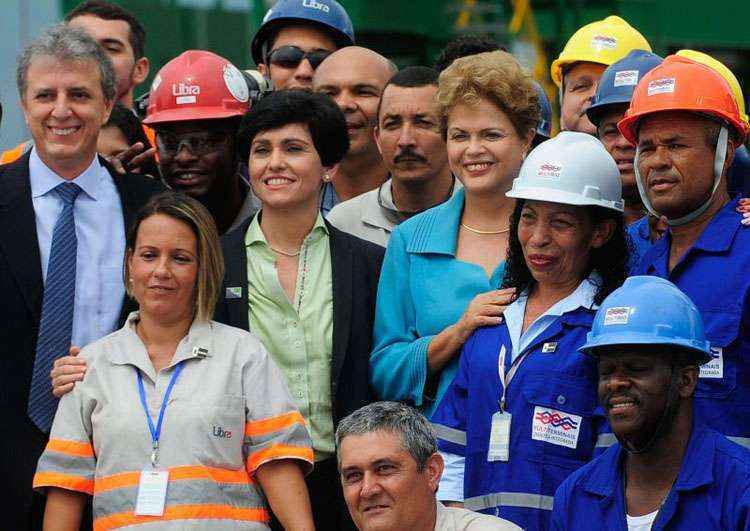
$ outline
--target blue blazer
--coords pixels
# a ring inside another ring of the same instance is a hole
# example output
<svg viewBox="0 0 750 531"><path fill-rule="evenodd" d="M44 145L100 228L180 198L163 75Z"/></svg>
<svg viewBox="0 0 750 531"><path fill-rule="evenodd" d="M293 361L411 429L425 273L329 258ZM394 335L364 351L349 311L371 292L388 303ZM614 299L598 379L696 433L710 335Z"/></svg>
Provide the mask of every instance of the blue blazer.
<svg viewBox="0 0 750 531"><path fill-rule="evenodd" d="M454 377L458 366L458 354L437 376L438 382L436 396L425 396L425 385L428 379L427 349L434 336L458 321L472 299L477 295L500 287L504 272L504 262L500 263L490 279L480 266L455 259L459 225L465 201L465 191L461 188L451 199L404 222L393 231L386 252L379 282L374 330L374 348L371 358L371 375L373 388L381 399L406 401L420 408L429 417Z"/></svg>

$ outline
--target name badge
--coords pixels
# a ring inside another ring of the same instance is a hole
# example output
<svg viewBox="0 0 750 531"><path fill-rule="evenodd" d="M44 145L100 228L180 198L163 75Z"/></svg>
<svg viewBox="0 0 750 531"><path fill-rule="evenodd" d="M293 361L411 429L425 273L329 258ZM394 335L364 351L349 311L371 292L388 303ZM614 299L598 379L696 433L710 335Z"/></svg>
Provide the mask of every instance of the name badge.
<svg viewBox="0 0 750 531"><path fill-rule="evenodd" d="M499 411L492 415L491 430L487 460L491 462L494 461L502 461L507 462L509 458L510 432L512 415L506 412Z"/></svg>
<svg viewBox="0 0 750 531"><path fill-rule="evenodd" d="M168 470L152 469L146 469L141 471L135 510L135 515L152 516L163 516L165 507L169 473Z"/></svg>
<svg viewBox="0 0 750 531"><path fill-rule="evenodd" d="M719 347L711 347L710 349L713 359L699 368L699 377L702 378L719 379L723 378L723 348Z"/></svg>

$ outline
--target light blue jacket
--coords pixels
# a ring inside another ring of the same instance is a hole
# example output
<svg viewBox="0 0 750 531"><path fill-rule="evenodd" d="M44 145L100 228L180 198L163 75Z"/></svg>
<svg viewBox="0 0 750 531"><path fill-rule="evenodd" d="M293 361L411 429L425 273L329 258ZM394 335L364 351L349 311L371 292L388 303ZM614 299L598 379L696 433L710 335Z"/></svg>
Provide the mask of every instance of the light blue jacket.
<svg viewBox="0 0 750 531"><path fill-rule="evenodd" d="M387 248L379 282L374 333L374 348L371 359L371 377L375 392L381 399L407 401L420 408L429 417L454 377L458 366L458 355L444 367L439 376L436 396L425 397L425 385L428 379L427 354L428 347L434 336L458 321L472 299L477 295L500 287L506 265L501 261L490 279L480 266L456 259L458 230L465 200L463 188L447 201L404 222L393 231Z"/></svg>

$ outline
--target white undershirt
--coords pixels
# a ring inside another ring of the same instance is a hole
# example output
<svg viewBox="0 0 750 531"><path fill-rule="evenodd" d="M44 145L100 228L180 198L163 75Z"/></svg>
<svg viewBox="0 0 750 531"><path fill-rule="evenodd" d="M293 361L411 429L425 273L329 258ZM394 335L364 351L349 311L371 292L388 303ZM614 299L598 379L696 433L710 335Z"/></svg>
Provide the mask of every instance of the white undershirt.
<svg viewBox="0 0 750 531"><path fill-rule="evenodd" d="M645 515L639 516L634 516L626 515L627 521L628 531L650 531L653 523L655 520L658 513L658 510Z"/></svg>

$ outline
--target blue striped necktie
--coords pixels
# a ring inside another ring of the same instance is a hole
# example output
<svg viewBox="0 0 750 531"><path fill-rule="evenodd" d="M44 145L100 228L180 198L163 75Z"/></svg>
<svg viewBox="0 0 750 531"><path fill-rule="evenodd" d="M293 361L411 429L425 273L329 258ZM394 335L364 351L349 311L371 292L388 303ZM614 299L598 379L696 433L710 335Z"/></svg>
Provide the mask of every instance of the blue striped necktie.
<svg viewBox="0 0 750 531"><path fill-rule="evenodd" d="M58 400L53 396L50 375L54 360L68 353L71 342L75 291L77 244L74 216L74 202L82 189L76 184L69 181L56 186L55 190L63 202L63 208L54 226L43 298L41 318L28 405L29 416L36 426L45 433L49 433L56 410Z"/></svg>

